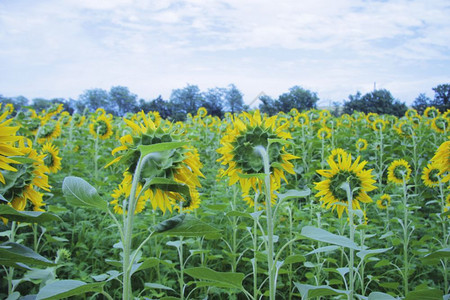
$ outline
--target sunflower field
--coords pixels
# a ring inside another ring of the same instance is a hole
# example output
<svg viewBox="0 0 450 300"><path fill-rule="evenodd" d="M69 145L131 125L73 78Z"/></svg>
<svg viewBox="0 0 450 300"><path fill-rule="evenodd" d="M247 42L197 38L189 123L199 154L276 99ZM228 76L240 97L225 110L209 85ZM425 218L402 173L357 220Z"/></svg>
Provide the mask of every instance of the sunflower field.
<svg viewBox="0 0 450 300"><path fill-rule="evenodd" d="M430 106L421 116L412 108L402 117L355 112L351 115L334 116L327 110L292 111L269 117L257 111L213 117L203 107L183 122L173 122L161 118L157 112L128 113L121 119L101 110L71 115L59 106L40 112L28 109L16 112L11 105L1 105L0 111L0 298L7 299L367 299L449 299L450 219L450 111L443 113Z"/></svg>

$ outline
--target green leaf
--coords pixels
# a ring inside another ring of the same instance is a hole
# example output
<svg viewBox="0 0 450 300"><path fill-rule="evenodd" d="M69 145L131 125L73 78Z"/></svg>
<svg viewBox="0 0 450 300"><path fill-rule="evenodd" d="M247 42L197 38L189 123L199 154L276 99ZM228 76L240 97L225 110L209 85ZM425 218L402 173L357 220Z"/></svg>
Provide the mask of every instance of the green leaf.
<svg viewBox="0 0 450 300"><path fill-rule="evenodd" d="M443 293L441 290L435 289L425 289L421 290L416 290L408 293L404 300L414 300L418 299L425 300L439 300L443 299Z"/></svg>
<svg viewBox="0 0 450 300"><path fill-rule="evenodd" d="M36 297L36 300L42 300L61 299L84 294L88 292L100 292L103 290L103 286L106 282L90 283L88 284L84 282L76 280L63 280L59 281L56 281L46 285L40 290Z"/></svg>
<svg viewBox="0 0 450 300"><path fill-rule="evenodd" d="M287 265L296 263L305 262L306 260L304 256L302 255L291 255L287 257L286 258L284 261L284 265Z"/></svg>
<svg viewBox="0 0 450 300"><path fill-rule="evenodd" d="M325 230L318 228L310 226L306 226L302 228L301 235L310 239L318 241L336 245L351 248L356 250L360 250L356 243L352 242L349 238L331 233Z"/></svg>
<svg viewBox="0 0 450 300"><path fill-rule="evenodd" d="M154 289L160 289L174 291L173 289L164 285L156 283L146 283L143 285L147 288Z"/></svg>
<svg viewBox="0 0 450 300"><path fill-rule="evenodd" d="M296 198L301 198L309 196L311 193L311 191L308 187L308 189L300 191L298 190L288 190L286 193L277 195L280 200L281 201Z"/></svg>
<svg viewBox="0 0 450 300"><path fill-rule="evenodd" d="M373 292L369 294L368 299L369 300L395 300L398 299L391 296L391 295L379 292Z"/></svg>
<svg viewBox="0 0 450 300"><path fill-rule="evenodd" d="M216 237L220 234L220 230L190 215L186 215L184 219L180 224L175 227L165 231L157 234L171 236L175 236L194 237L203 236L212 238Z"/></svg>
<svg viewBox="0 0 450 300"><path fill-rule="evenodd" d="M266 174L264 173L251 173L245 174L238 172L237 171L237 175L241 178L246 179L253 178L257 178L263 180L265 180Z"/></svg>
<svg viewBox="0 0 450 300"><path fill-rule="evenodd" d="M294 284L300 292L302 298L307 299L317 297L327 296L338 295L348 295L349 291L335 289L328 286L316 286L305 284L301 284L297 282L294 282Z"/></svg>
<svg viewBox="0 0 450 300"><path fill-rule="evenodd" d="M62 186L63 193L65 197L67 202L72 205L80 207L97 208L107 211L107 202L102 199L98 193L96 189L83 179L78 177L70 176L64 179Z"/></svg>
<svg viewBox="0 0 450 300"><path fill-rule="evenodd" d="M245 275L243 273L223 272L218 272L208 268L200 267L193 268L187 269L186 268L185 273L194 278L197 279L207 280L209 284L213 286L233 288L239 289L243 289L242 284Z"/></svg>
<svg viewBox="0 0 450 300"><path fill-rule="evenodd" d="M151 181L146 182L146 185L155 187L163 191L178 192L176 193L183 194L186 198L190 199L190 193L189 186L185 184L180 183L170 179L160 177L156 177L149 180Z"/></svg>
<svg viewBox="0 0 450 300"><path fill-rule="evenodd" d="M154 229L155 233L161 233L174 228L178 226L182 223L185 218L186 215L184 214L180 214L173 217L163 221L160 223L156 225Z"/></svg>
<svg viewBox="0 0 450 300"><path fill-rule="evenodd" d="M388 248L379 249L367 250L362 250L356 253L357 256L363 260L367 257L367 258L373 256L377 254L382 253L389 251L392 247Z"/></svg>
<svg viewBox="0 0 450 300"><path fill-rule="evenodd" d="M29 248L19 244L11 242L6 242L0 245L0 265L10 266L17 267L17 266L22 267L17 264L32 264L44 266L54 266L55 264L44 257L38 254Z"/></svg>
<svg viewBox="0 0 450 300"><path fill-rule="evenodd" d="M444 248L431 253L422 258L423 262L429 264L433 264L438 263L440 259L450 258L450 248Z"/></svg>
<svg viewBox="0 0 450 300"><path fill-rule="evenodd" d="M305 255L317 254L315 253L329 252L334 251L340 248L337 246L324 246L326 247L321 247L310 252Z"/></svg>
<svg viewBox="0 0 450 300"><path fill-rule="evenodd" d="M142 156L152 153L166 151L182 147L189 144L186 142L166 142L164 143L155 144L149 145L142 145L138 146L138 150L140 151Z"/></svg>
<svg viewBox="0 0 450 300"><path fill-rule="evenodd" d="M35 211L17 211L12 207L8 205L0 205L0 216L12 221L24 222L29 223L40 223L52 221L62 221L58 216L45 212Z"/></svg>
<svg viewBox="0 0 450 300"><path fill-rule="evenodd" d="M230 211L226 213L226 216L231 217L240 217L252 219L252 217L249 213L238 211Z"/></svg>
<svg viewBox="0 0 450 300"><path fill-rule="evenodd" d="M146 259L142 262L137 263L133 265L131 270L131 274L133 274L138 271L148 269L157 266L160 262L161 261L157 258L153 258L155 257Z"/></svg>
<svg viewBox="0 0 450 300"><path fill-rule="evenodd" d="M280 143L280 144L296 146L297 145L293 142L288 140L282 139L270 139L269 137L268 142L269 145L273 143Z"/></svg>

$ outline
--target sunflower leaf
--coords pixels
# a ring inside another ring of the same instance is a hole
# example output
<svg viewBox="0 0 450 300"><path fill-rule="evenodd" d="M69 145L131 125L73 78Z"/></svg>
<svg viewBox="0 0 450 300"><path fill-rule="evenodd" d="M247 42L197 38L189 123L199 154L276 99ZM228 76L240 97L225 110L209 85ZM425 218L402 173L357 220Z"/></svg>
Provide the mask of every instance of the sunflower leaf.
<svg viewBox="0 0 450 300"><path fill-rule="evenodd" d="M181 222L176 221L177 225L171 228L157 234L172 236L176 236L193 237L204 236L208 238L214 238L218 236L220 232L218 229L190 215L186 215Z"/></svg>
<svg viewBox="0 0 450 300"><path fill-rule="evenodd" d="M29 248L19 244L11 242L6 242L1 244L0 245L0 265L11 266L16 267L22 264L33 264L45 266L51 266L56 265L44 257L35 252Z"/></svg>
<svg viewBox="0 0 450 300"><path fill-rule="evenodd" d="M81 281L75 280L60 280L48 284L41 288L39 292L36 296L36 299L39 300L61 299L84 294L88 292L102 292L105 282L90 283L86 283Z"/></svg>
<svg viewBox="0 0 450 300"><path fill-rule="evenodd" d="M81 207L98 208L103 210L107 210L107 202L102 199L98 193L96 189L83 179L78 177L69 176L64 179L62 186L63 193L68 203L75 206Z"/></svg>
<svg viewBox="0 0 450 300"><path fill-rule="evenodd" d="M147 186L159 189L163 191L176 192L183 195L189 203L191 199L189 186L185 184L169 179L161 177L156 177L149 180L147 180L144 186Z"/></svg>
<svg viewBox="0 0 450 300"><path fill-rule="evenodd" d="M62 221L58 216L45 212L39 211L16 211L13 207L6 205L0 205L0 216L5 218L11 221L25 222L30 223L41 223L51 221Z"/></svg>
<svg viewBox="0 0 450 300"><path fill-rule="evenodd" d="M360 250L356 243L352 242L349 238L331 233L325 230L311 226L306 226L302 228L301 235L310 239L318 241L345 247L351 248L356 250Z"/></svg>
<svg viewBox="0 0 450 300"><path fill-rule="evenodd" d="M166 143L161 143L149 145L141 145L137 147L140 151L142 156L144 156L148 154L156 152L160 152L174 149L182 147L188 144L187 142L164 142Z"/></svg>

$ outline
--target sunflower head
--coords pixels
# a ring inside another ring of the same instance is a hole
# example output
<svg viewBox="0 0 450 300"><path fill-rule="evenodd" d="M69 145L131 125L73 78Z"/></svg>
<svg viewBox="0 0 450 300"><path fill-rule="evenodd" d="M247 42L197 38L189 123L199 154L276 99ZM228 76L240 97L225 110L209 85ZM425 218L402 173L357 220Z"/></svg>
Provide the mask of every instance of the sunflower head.
<svg viewBox="0 0 450 300"><path fill-rule="evenodd" d="M327 139L329 139L330 138L332 134L330 129L323 127L319 129L317 133L318 138L322 140Z"/></svg>
<svg viewBox="0 0 450 300"><path fill-rule="evenodd" d="M84 124L86 117L81 115L77 113L76 113L74 114L73 114L72 118L72 122L74 126L79 127L80 127Z"/></svg>
<svg viewBox="0 0 450 300"><path fill-rule="evenodd" d="M337 154L337 164L333 159L328 159L327 161L331 169L319 170L316 172L325 177L323 181L316 183L315 189L319 191L316 195L323 202L323 206L328 209L331 207L337 210L339 218L341 217L343 212L348 210L348 199L346 190L342 187L344 183L349 184L351 190L355 191L353 196L352 207L354 209L360 209L360 203L369 203L373 201L366 193L377 188L373 184L375 183L374 176L371 174L372 170L364 170L364 166L368 163L366 161L360 162L360 156L353 163L351 155L346 153L341 155Z"/></svg>
<svg viewBox="0 0 450 300"><path fill-rule="evenodd" d="M391 198L390 195L386 194L384 194L379 198L376 203L378 208L381 209L387 209L391 202Z"/></svg>
<svg viewBox="0 0 450 300"><path fill-rule="evenodd" d="M329 154L328 160L331 160L335 162L336 163L338 163L338 156L341 155L346 155L347 153L344 149L340 148L337 148L332 150L330 156Z"/></svg>
<svg viewBox="0 0 450 300"><path fill-rule="evenodd" d="M422 175L421 177L425 185L429 187L434 187L439 185L440 177L439 175L440 171L436 166L432 164L428 164L423 170Z"/></svg>
<svg viewBox="0 0 450 300"><path fill-rule="evenodd" d="M49 120L49 121L40 127L37 132L37 139L38 143L42 144L46 142L50 141L60 136L61 134L61 126L60 122L51 120Z"/></svg>
<svg viewBox="0 0 450 300"><path fill-rule="evenodd" d="M206 108L204 107L200 107L197 111L197 115L202 118L206 116L207 114L208 113Z"/></svg>
<svg viewBox="0 0 450 300"><path fill-rule="evenodd" d="M450 122L450 120L442 116L438 116L431 120L431 126L433 130L439 133L444 133L444 134L448 131Z"/></svg>
<svg viewBox="0 0 450 300"><path fill-rule="evenodd" d="M398 185L402 185L404 181L405 183L409 181L411 172L411 168L409 164L406 160L402 159L401 159L393 161L389 166L388 169L388 181Z"/></svg>
<svg viewBox="0 0 450 300"><path fill-rule="evenodd" d="M103 140L107 139L113 134L111 120L110 118L103 114L102 114L96 118L89 126L89 130L91 134L95 138L99 138Z"/></svg>
<svg viewBox="0 0 450 300"><path fill-rule="evenodd" d="M304 113L303 113L296 115L294 118L294 125L299 127L304 126L309 124L309 119L308 114Z"/></svg>
<svg viewBox="0 0 450 300"><path fill-rule="evenodd" d="M426 118L433 119L440 115L440 111L435 107L434 106L430 106L426 108L423 114Z"/></svg>
<svg viewBox="0 0 450 300"><path fill-rule="evenodd" d="M385 129L386 125L386 121L385 121L382 119L376 119L376 120L372 122L372 129L375 131L383 131Z"/></svg>
<svg viewBox="0 0 450 300"><path fill-rule="evenodd" d="M395 129L398 133L399 135L407 137L411 137L414 133L415 132L413 127L409 121L404 120L397 123L396 124Z"/></svg>
<svg viewBox="0 0 450 300"><path fill-rule="evenodd" d="M439 175L441 176L442 180L444 183L450 180L450 141L446 141L440 145L435 154L431 160L434 167L440 170Z"/></svg>
<svg viewBox="0 0 450 300"><path fill-rule="evenodd" d="M418 115L418 114L417 110L411 108L409 109L405 112L405 116L409 119L411 119L413 117Z"/></svg>
<svg viewBox="0 0 450 300"><path fill-rule="evenodd" d="M366 117L367 122L370 124L371 124L377 120L378 118L378 114L374 113L368 113Z"/></svg>
<svg viewBox="0 0 450 300"><path fill-rule="evenodd" d="M321 115L319 111L314 109L309 111L308 110L307 114L310 122L312 123L316 123L320 121L321 119Z"/></svg>
<svg viewBox="0 0 450 300"><path fill-rule="evenodd" d="M366 150L368 145L367 140L366 140L362 138L361 138L359 139L358 139L356 143L356 147L358 151L362 151Z"/></svg>
<svg viewBox="0 0 450 300"><path fill-rule="evenodd" d="M59 155L59 150L56 146L49 142L47 142L43 147L40 154L44 156L43 162L48 168L51 173L57 173L60 169L61 171L61 158L57 155Z"/></svg>

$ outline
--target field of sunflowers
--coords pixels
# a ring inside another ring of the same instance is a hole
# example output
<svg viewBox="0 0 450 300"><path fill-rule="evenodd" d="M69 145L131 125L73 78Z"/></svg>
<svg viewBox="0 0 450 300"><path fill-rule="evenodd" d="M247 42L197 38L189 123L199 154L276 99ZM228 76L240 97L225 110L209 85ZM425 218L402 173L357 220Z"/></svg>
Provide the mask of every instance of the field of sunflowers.
<svg viewBox="0 0 450 300"><path fill-rule="evenodd" d="M411 108L403 117L358 113L336 117L326 110L292 111L269 117L254 111L235 114L227 113L222 119L211 116L202 108L182 122L174 123L161 118L157 112L128 114L121 118L110 115L103 110L70 115L59 106L40 112L28 109L17 112L8 104L0 107L0 196L0 299L17 299L194 299L449 299L450 144L449 137L450 110L443 114L431 106L421 115Z"/></svg>

